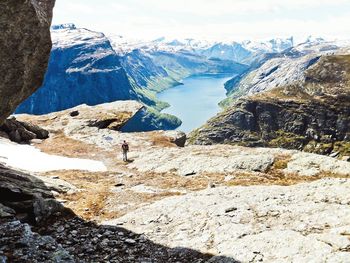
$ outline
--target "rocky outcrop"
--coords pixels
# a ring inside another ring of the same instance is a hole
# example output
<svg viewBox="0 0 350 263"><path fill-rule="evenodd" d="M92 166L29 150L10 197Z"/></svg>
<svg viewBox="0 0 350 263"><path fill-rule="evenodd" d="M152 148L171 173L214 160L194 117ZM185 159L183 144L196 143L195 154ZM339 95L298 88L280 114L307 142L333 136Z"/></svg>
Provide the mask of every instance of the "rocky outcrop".
<svg viewBox="0 0 350 263"><path fill-rule="evenodd" d="M0 258L1 262L23 262L40 263L45 262L50 263L65 262L63 263L88 262L145 262L164 263L191 262L204 263L214 256L185 248L172 248L160 245L149 240L144 235L134 233L118 226L102 225L98 225L92 222L89 222L77 217L71 218L63 218L45 227L33 229L27 224L20 223L19 221L10 221L0 225Z"/></svg>
<svg viewBox="0 0 350 263"><path fill-rule="evenodd" d="M145 107L134 115L121 129L121 131L126 132L139 132L143 131L164 130L171 130L175 129L181 125L181 120L174 116L166 113L161 113L149 107Z"/></svg>
<svg viewBox="0 0 350 263"><path fill-rule="evenodd" d="M47 139L49 136L49 132L46 130L36 125L30 123L17 121L15 117L13 117L9 119L6 119L2 125L0 125L0 132L3 132L3 137L7 137L8 138L12 141L19 143L25 142L26 143L34 139Z"/></svg>
<svg viewBox="0 0 350 263"><path fill-rule="evenodd" d="M184 147L186 142L187 136L184 132L178 131L170 131L166 132L166 137L167 135L170 139L170 143L171 142L178 146L179 147Z"/></svg>
<svg viewBox="0 0 350 263"><path fill-rule="evenodd" d="M5 0L0 3L1 16L0 23L0 29L1 33L0 40L0 118L0 124L15 110L17 106L41 86L47 66L49 56L51 48L50 26L52 17L52 11L55 1L53 0L34 0L30 1L22 0L17 1Z"/></svg>
<svg viewBox="0 0 350 263"><path fill-rule="evenodd" d="M42 180L37 177L5 167L0 164L0 193L1 211L2 217L13 217L15 216L23 221L34 223L39 223L57 213L68 212L59 202L55 200L51 191L60 192L66 192L67 188L58 183L54 185L48 185Z"/></svg>
<svg viewBox="0 0 350 263"><path fill-rule="evenodd" d="M133 163L129 164L129 168L134 168L143 173L151 172L154 173L172 173L183 176L195 175L225 174L238 174L240 173L253 174L273 173L274 168L280 165L284 176L290 174L300 176L317 176L326 174L333 174L339 176L350 176L350 163L338 160L331 157L308 153L304 153L294 150L288 150L272 148L249 148L236 146L224 145L198 146L187 146L184 148L177 148L149 149L148 151L132 154L131 157L135 159ZM284 156L281 167L281 156Z"/></svg>
<svg viewBox="0 0 350 263"><path fill-rule="evenodd" d="M169 197L139 209L120 218L104 223L112 225L121 225L126 228L137 233L142 233L151 240L170 247L185 247L216 255L210 262L263 262L346 262L350 256L349 223L350 208L349 203L350 180L346 179L324 179L311 183L300 184L288 187L282 186L254 186L218 187L195 192L180 196ZM219 261L220 256L227 256L226 260Z"/></svg>
<svg viewBox="0 0 350 263"><path fill-rule="evenodd" d="M305 72L304 81L266 91L262 93L241 99L227 109L212 119L208 123L191 134L190 141L195 144L230 143L252 146L268 146L298 149L324 154L329 154L336 151L347 157L350 153L350 113L349 109L350 87L349 77L350 67L349 55L340 55L323 57L312 67Z"/></svg>
<svg viewBox="0 0 350 263"><path fill-rule="evenodd" d="M70 131L75 131L88 127L100 129L104 129L119 130L140 111L145 107L142 104L136 101L116 101L116 102L100 104L95 106L89 106L85 104L77 106L73 108L57 112L51 113L47 115L34 116L26 115L16 115L17 118L21 120L54 120L50 128L59 127L66 127Z"/></svg>

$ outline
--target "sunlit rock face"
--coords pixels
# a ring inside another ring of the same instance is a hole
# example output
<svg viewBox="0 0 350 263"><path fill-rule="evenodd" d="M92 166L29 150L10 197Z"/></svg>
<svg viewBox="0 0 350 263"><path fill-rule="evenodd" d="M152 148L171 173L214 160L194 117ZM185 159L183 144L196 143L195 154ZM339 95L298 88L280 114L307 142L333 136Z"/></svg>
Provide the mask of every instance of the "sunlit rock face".
<svg viewBox="0 0 350 263"><path fill-rule="evenodd" d="M94 105L106 102L111 102L117 100L136 99L136 94L130 84L124 70L121 66L119 61L119 57L111 46L109 41L102 33L96 32L81 28L77 29L73 24L65 24L52 27L52 34L53 44L49 64L42 87L22 104L17 109L17 113L24 113L43 114L70 108L85 103L89 105Z"/></svg>
<svg viewBox="0 0 350 263"><path fill-rule="evenodd" d="M1 35L0 36L0 119L0 123L15 110L17 106L41 86L46 69L51 47L50 27L52 16L52 11L55 1L53 0L34 0L30 1L20 0L5 0L0 2L1 17L0 24Z"/></svg>
<svg viewBox="0 0 350 263"><path fill-rule="evenodd" d="M295 67L288 69L285 64L268 70L266 65L270 66L275 60L268 61L258 69L248 74L239 84L232 94L237 97L243 94L248 95L237 100L224 111L216 116L190 135L190 142L197 144L207 144L226 143L252 146L279 147L303 150L314 153L349 156L350 152L349 147L350 122L349 101L350 91L349 87L350 55L341 53L332 55L323 55L310 60L308 56L295 59L291 62ZM254 82L259 77L260 81Z"/></svg>

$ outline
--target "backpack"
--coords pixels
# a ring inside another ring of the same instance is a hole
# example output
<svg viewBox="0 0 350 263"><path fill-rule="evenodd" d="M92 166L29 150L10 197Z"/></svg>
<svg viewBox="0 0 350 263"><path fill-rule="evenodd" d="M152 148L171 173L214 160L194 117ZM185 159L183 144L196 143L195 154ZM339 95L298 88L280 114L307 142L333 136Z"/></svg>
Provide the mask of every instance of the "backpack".
<svg viewBox="0 0 350 263"><path fill-rule="evenodd" d="M122 146L122 148L124 151L128 151L129 149L129 147L127 143L123 143Z"/></svg>

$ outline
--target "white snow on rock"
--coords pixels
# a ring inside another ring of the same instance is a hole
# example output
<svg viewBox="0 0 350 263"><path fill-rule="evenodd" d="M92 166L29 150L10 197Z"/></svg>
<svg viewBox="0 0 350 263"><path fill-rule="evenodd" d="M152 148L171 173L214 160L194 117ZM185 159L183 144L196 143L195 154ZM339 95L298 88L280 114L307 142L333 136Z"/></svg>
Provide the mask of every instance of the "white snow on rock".
<svg viewBox="0 0 350 263"><path fill-rule="evenodd" d="M22 145L11 142L5 139L0 139L0 162L9 167L22 170L29 172L44 172L58 170L84 170L93 172L102 171L106 171L107 169L103 162L85 159L71 158L54 155L50 155L42 152L38 149L33 146L27 145Z"/></svg>

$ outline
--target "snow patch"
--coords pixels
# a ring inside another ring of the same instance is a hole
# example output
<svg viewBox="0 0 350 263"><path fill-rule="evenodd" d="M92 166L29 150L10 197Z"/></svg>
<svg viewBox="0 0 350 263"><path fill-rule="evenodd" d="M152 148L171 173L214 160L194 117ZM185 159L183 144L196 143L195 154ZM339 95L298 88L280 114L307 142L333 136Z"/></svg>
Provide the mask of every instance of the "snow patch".
<svg viewBox="0 0 350 263"><path fill-rule="evenodd" d="M99 172L106 171L107 169L103 162L86 159L71 158L54 155L50 155L42 152L38 149L33 146L27 145L21 145L13 143L5 139L0 139L0 162L9 167L22 170L29 172L45 172L57 170L84 170L92 172Z"/></svg>

